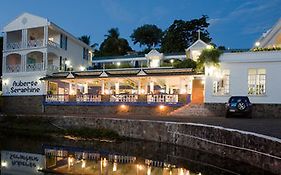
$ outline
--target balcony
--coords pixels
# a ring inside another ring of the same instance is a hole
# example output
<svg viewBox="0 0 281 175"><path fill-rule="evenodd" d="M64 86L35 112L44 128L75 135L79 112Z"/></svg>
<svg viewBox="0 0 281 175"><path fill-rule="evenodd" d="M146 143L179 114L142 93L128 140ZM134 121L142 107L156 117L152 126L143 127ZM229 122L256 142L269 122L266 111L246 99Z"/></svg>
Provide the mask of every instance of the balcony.
<svg viewBox="0 0 281 175"><path fill-rule="evenodd" d="M40 71L44 70L43 63L37 63L33 64L27 64L26 66L26 70L27 72Z"/></svg>
<svg viewBox="0 0 281 175"><path fill-rule="evenodd" d="M38 39L36 40L29 40L27 43L27 48L31 48L42 47L44 43L44 40L42 39Z"/></svg>
<svg viewBox="0 0 281 175"><path fill-rule="evenodd" d="M16 42L12 43L7 43L6 50L17 50L22 48L22 42Z"/></svg>
<svg viewBox="0 0 281 175"><path fill-rule="evenodd" d="M20 64L15 64L17 65L6 65L6 72L9 73L15 73L23 71L22 70L22 68Z"/></svg>
<svg viewBox="0 0 281 175"><path fill-rule="evenodd" d="M47 95L45 99L45 103L51 105L63 104L65 105L69 103L73 104L82 105L84 103L88 105L112 105L117 104L115 105L122 104L143 105L156 105L160 104L171 105L182 105L190 102L190 98L191 98L190 94L170 94L148 95L141 95L129 94L111 95L89 94L72 95L64 94L55 94L53 95Z"/></svg>
<svg viewBox="0 0 281 175"><path fill-rule="evenodd" d="M49 40L48 41L48 46L55 48L60 48L60 45L57 43L53 41Z"/></svg>

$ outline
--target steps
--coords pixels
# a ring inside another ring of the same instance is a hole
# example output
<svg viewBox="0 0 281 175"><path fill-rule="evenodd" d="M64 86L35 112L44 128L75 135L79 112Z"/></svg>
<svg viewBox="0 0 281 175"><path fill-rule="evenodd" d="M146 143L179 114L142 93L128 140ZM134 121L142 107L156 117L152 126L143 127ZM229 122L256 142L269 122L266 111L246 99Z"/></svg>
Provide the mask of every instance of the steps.
<svg viewBox="0 0 281 175"><path fill-rule="evenodd" d="M175 110L168 114L168 115L173 116L178 116L201 117L199 116L203 117L212 116L210 117L218 116L222 116L224 115L224 111L215 109L211 106L203 104L199 104L191 103Z"/></svg>

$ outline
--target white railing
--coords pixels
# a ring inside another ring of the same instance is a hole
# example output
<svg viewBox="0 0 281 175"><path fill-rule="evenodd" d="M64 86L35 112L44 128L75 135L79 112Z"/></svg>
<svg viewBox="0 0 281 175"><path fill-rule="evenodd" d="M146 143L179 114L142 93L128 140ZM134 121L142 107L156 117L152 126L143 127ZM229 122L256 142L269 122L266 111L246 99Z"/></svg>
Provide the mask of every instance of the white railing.
<svg viewBox="0 0 281 175"><path fill-rule="evenodd" d="M6 72L9 73L17 72L21 72L22 68L21 70L21 65L19 64L15 64L17 65L6 65Z"/></svg>
<svg viewBox="0 0 281 175"><path fill-rule="evenodd" d="M61 94L63 95L59 94L54 94L56 95L47 95L45 101L48 102L68 102L69 100L69 95L67 95Z"/></svg>
<svg viewBox="0 0 281 175"><path fill-rule="evenodd" d="M56 48L60 48L60 45L57 43L50 40L48 40L48 46L55 47Z"/></svg>
<svg viewBox="0 0 281 175"><path fill-rule="evenodd" d="M22 42L15 42L13 43L7 43L6 50L12 50L21 49L22 47Z"/></svg>
<svg viewBox="0 0 281 175"><path fill-rule="evenodd" d="M43 69L43 63L36 63L34 64L27 64L26 66L26 70L27 72L38 71L42 71Z"/></svg>
<svg viewBox="0 0 281 175"><path fill-rule="evenodd" d="M41 47L43 46L43 41L45 40L41 39L36 39L38 40L30 40L27 42L27 46L28 48Z"/></svg>
<svg viewBox="0 0 281 175"><path fill-rule="evenodd" d="M158 95L147 95L147 102L150 103L178 103L178 95L162 94Z"/></svg>
<svg viewBox="0 0 281 175"><path fill-rule="evenodd" d="M79 102L101 102L101 95L91 94L82 94L80 95L76 95L76 101Z"/></svg>
<svg viewBox="0 0 281 175"><path fill-rule="evenodd" d="M48 65L47 70L50 72L59 72L59 67L55 65L51 64L52 65Z"/></svg>
<svg viewBox="0 0 281 175"><path fill-rule="evenodd" d="M137 102L138 98L138 95L112 95L110 98L110 102Z"/></svg>

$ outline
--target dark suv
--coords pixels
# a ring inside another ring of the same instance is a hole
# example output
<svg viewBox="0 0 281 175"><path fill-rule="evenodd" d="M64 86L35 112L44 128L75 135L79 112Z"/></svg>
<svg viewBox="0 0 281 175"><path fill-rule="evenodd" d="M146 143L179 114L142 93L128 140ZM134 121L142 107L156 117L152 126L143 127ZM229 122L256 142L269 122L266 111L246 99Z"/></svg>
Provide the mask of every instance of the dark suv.
<svg viewBox="0 0 281 175"><path fill-rule="evenodd" d="M246 116L251 118L252 116L252 105L248 97L246 96L232 96L228 101L226 104L226 109L227 109L226 113L226 117L229 117L233 115L241 115Z"/></svg>

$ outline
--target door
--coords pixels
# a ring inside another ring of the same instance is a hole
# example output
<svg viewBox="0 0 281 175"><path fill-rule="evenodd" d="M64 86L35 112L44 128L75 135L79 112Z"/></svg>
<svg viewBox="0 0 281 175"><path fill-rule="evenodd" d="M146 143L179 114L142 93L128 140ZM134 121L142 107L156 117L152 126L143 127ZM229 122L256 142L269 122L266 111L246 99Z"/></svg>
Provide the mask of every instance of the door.
<svg viewBox="0 0 281 175"><path fill-rule="evenodd" d="M204 83L202 83L202 79L194 79L192 85L192 97L191 102L193 103L200 104L204 103Z"/></svg>

